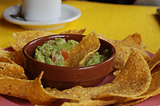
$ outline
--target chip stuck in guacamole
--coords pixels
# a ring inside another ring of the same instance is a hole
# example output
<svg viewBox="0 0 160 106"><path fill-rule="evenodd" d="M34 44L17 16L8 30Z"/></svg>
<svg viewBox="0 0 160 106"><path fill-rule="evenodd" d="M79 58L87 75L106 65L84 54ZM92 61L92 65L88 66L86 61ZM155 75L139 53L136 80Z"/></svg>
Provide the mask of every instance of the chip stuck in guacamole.
<svg viewBox="0 0 160 106"><path fill-rule="evenodd" d="M68 51L72 49L72 48L78 44L80 43L74 40L70 40L66 41L65 39L61 38L55 38L55 40L49 40L45 42L42 46L38 46L35 50L35 53L34 58L38 61L49 64L59 66L64 66L65 64L65 60L69 57L68 55ZM104 61L108 58L108 51L107 49L102 53L104 54L99 54L99 52L96 52L87 59L81 66L81 67L93 65L97 64Z"/></svg>

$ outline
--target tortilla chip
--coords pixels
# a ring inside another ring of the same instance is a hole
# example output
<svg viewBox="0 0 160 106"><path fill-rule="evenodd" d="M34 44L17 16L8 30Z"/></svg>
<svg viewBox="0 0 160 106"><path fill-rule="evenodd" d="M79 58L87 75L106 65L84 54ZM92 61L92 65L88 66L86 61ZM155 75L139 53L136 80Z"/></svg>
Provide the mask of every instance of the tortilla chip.
<svg viewBox="0 0 160 106"><path fill-rule="evenodd" d="M151 59L149 63L148 64L151 71L156 65L158 65L160 62L160 47L159 49Z"/></svg>
<svg viewBox="0 0 160 106"><path fill-rule="evenodd" d="M121 70L117 70L113 72L113 74L115 77L119 75L118 74L122 71Z"/></svg>
<svg viewBox="0 0 160 106"><path fill-rule="evenodd" d="M95 100L85 100L81 101L77 103L66 102L61 105L62 106L103 106L112 104L116 103L113 101L109 101Z"/></svg>
<svg viewBox="0 0 160 106"><path fill-rule="evenodd" d="M98 39L96 34L95 32L91 32L90 34L84 37L83 38L80 42L79 44L78 44L68 52L69 54L69 58L66 60L65 65L65 66L70 67L77 67L82 65L88 57L94 53L99 49L100 45L99 39Z"/></svg>
<svg viewBox="0 0 160 106"><path fill-rule="evenodd" d="M0 62L4 62L12 64L15 64L11 59L5 56L0 56Z"/></svg>
<svg viewBox="0 0 160 106"><path fill-rule="evenodd" d="M17 64L21 66L23 66L23 56L22 51L13 52L9 52L4 50L1 48L0 49L0 56L5 56L9 58Z"/></svg>
<svg viewBox="0 0 160 106"><path fill-rule="evenodd" d="M143 57L138 51L134 49L131 53L128 59L128 60L125 65L122 69L122 70L118 75L112 82L110 89L104 92L98 96L97 97L97 98L113 96L126 97L135 97L140 95L144 93L148 90L152 79L150 71L147 63Z"/></svg>
<svg viewBox="0 0 160 106"><path fill-rule="evenodd" d="M122 103L115 104L114 106L131 106L142 102L148 99L149 98L141 98L143 99L139 99L126 102Z"/></svg>
<svg viewBox="0 0 160 106"><path fill-rule="evenodd" d="M41 83L41 79L43 74L43 72L42 72L39 77L35 79L33 83L31 83L31 84L28 88L27 92L28 94L28 98L31 103L35 105L47 105L57 100L56 97L55 97L47 92L43 87Z"/></svg>
<svg viewBox="0 0 160 106"><path fill-rule="evenodd" d="M159 92L160 94L160 65L159 65L152 70L156 72L157 73L152 74L152 79L151 84L148 90L148 91L141 95L141 97L151 97L157 95ZM139 96L139 98L140 98L140 97Z"/></svg>
<svg viewBox="0 0 160 106"><path fill-rule="evenodd" d="M70 100L79 102L83 100L91 100L91 97L94 95L98 95L98 94L102 92L98 90L102 89L100 88L102 87L92 87L84 88L81 86L76 86L69 89L66 89L62 91L60 91L54 88L53 89L47 88L46 91L51 94L55 96L60 99L70 99Z"/></svg>
<svg viewBox="0 0 160 106"><path fill-rule="evenodd" d="M114 100L114 104L118 103L125 100L126 98L126 97L112 96L105 97L105 93L104 96L100 98L97 99L99 100L111 102L112 101L113 102ZM103 95L102 93L101 97Z"/></svg>
<svg viewBox="0 0 160 106"><path fill-rule="evenodd" d="M0 86L1 84L0 90L0 94L2 94L16 97L20 98L27 99L33 104L44 105L50 104L52 102L56 100L55 96L54 96L50 94L45 90L41 84L41 81L40 81L42 77L43 73L44 72L42 72L39 77L34 80L27 80L15 78L10 77L6 76L4 76L0 74L1 78L0 76Z"/></svg>
<svg viewBox="0 0 160 106"><path fill-rule="evenodd" d="M154 96L160 94L160 78L159 80L160 76L160 66L159 64L156 68L155 67L153 71L156 72L152 74L152 80L149 88L148 91L141 95L140 96L127 98L124 102L125 103L116 104L116 106L127 106L134 105L138 103L142 102L149 98Z"/></svg>
<svg viewBox="0 0 160 106"><path fill-rule="evenodd" d="M108 42L115 46L115 45L121 41L117 40L110 39L103 35L99 33L98 35L97 33L98 38L99 38Z"/></svg>
<svg viewBox="0 0 160 106"><path fill-rule="evenodd" d="M18 46L16 45L18 44L13 44L10 40L9 42L11 46L15 52L22 50L23 49Z"/></svg>
<svg viewBox="0 0 160 106"><path fill-rule="evenodd" d="M49 87L45 87L47 88L44 88L48 93L54 95L60 93L61 91L56 88L52 88L52 89Z"/></svg>
<svg viewBox="0 0 160 106"><path fill-rule="evenodd" d="M116 50L116 59L114 67L116 69L122 69L122 68L125 64L128 59L128 57L133 49L135 49L135 48L140 52L147 62L149 62L151 59L148 53L146 53L144 48L145 48L143 44L142 43L142 39L140 34L135 33L135 34L127 36L127 37L122 40L118 42L114 43L114 46ZM111 41L110 38L108 41L112 42ZM104 37L102 37L105 39L108 39Z"/></svg>
<svg viewBox="0 0 160 106"><path fill-rule="evenodd" d="M147 62L148 63L151 59L151 58L147 52L145 50L141 49L137 49Z"/></svg>
<svg viewBox="0 0 160 106"><path fill-rule="evenodd" d="M144 50L145 48L142 42L142 38L140 34L136 33L132 35L130 35L128 36L118 43L118 45L130 47L139 49Z"/></svg>
<svg viewBox="0 0 160 106"><path fill-rule="evenodd" d="M131 52L131 49L129 47L117 45L115 46L116 50L116 57L114 67L116 69L122 69L122 68L125 64L128 59L129 56Z"/></svg>
<svg viewBox="0 0 160 106"><path fill-rule="evenodd" d="M84 28L80 30L75 29L66 31L61 32L60 34L73 34L82 35L86 30L86 28Z"/></svg>
<svg viewBox="0 0 160 106"><path fill-rule="evenodd" d="M159 92L160 94L160 78L159 80L160 76L160 65L159 65L153 69L154 72L156 72L152 74L152 81L150 86L147 92L146 92L142 95L140 95L142 96L137 98L148 97L146 96L151 97L157 95Z"/></svg>
<svg viewBox="0 0 160 106"><path fill-rule="evenodd" d="M13 35L12 35L15 41L16 41L16 45L22 49L27 43L37 38L44 37L45 36L52 35L55 33L44 31L24 31L20 32L13 33Z"/></svg>
<svg viewBox="0 0 160 106"><path fill-rule="evenodd" d="M24 79L28 79L26 75L24 73L24 69L18 65L17 64L13 64L4 62L0 62L0 74L3 74L1 75L6 76L14 78Z"/></svg>
<svg viewBox="0 0 160 106"><path fill-rule="evenodd" d="M27 92L26 92L28 88L28 87L32 81L21 79L15 78L4 76L2 77L1 75L0 80L0 86L1 84L0 90L0 94L2 94L16 97L26 99L28 99L27 94Z"/></svg>
<svg viewBox="0 0 160 106"><path fill-rule="evenodd" d="M21 66L23 66L23 56L22 51L19 51L15 52L9 52L8 51L9 55L8 57L17 64Z"/></svg>
<svg viewBox="0 0 160 106"><path fill-rule="evenodd" d="M5 49L0 48L0 55L1 57L5 56L9 58L10 55L9 52L4 50Z"/></svg>
<svg viewBox="0 0 160 106"><path fill-rule="evenodd" d="M72 88L61 91L62 94L61 94L63 98L65 98L78 101L83 100L90 100L91 99L90 96L90 89L83 88L82 86L74 86L76 87L72 87Z"/></svg>
<svg viewBox="0 0 160 106"><path fill-rule="evenodd" d="M139 49L143 49L143 50L147 47L143 45L142 42L142 38L140 34L136 33L135 34L127 36L127 37L122 40L121 41L117 40L110 39L105 36L101 34L97 34L98 38L102 39L106 41L107 41L115 46L116 45L130 47Z"/></svg>
<svg viewBox="0 0 160 106"><path fill-rule="evenodd" d="M140 54L144 57L147 62L151 60L151 59L148 53L146 52L144 51L146 50L143 50L135 48L124 46L122 46L118 44L119 45L115 45L116 51L116 58L114 66L115 69L122 69L122 68L125 64L128 59L128 58L130 54L133 49L137 49L137 52L138 50Z"/></svg>

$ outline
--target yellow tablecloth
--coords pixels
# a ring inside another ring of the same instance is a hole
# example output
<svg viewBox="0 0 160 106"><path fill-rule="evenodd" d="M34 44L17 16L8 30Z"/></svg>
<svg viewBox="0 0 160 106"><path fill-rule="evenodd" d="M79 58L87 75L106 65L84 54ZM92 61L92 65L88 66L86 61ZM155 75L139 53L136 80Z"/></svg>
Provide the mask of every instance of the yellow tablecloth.
<svg viewBox="0 0 160 106"><path fill-rule="evenodd" d="M147 48L146 50L151 52L154 53L160 48L160 20L158 16L156 15L156 11L158 7L145 6L125 5L111 4L103 3L99 3L83 1L63 1L63 4L67 4L75 7L79 9L82 13L81 17L78 19L72 22L66 24L63 28L57 30L53 30L50 32L59 33L66 30L72 29L76 29L87 28L85 34L87 34L92 31L96 31L97 33L101 33L109 38L113 39L117 39L120 40L124 38L128 35L135 33L140 33L142 35L143 41ZM23 31L27 31L26 30L16 25L10 23L4 20L2 16L3 11L7 8L11 6L16 5L21 3L21 0L0 0L0 46L1 48L5 48L10 46L8 42L9 41L15 42L14 41L11 34L14 32Z"/></svg>

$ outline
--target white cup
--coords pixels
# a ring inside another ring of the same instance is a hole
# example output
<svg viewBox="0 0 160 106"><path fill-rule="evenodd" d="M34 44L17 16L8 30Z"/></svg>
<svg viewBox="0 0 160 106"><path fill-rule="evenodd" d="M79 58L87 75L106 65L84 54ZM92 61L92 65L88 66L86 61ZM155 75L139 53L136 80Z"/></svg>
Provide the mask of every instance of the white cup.
<svg viewBox="0 0 160 106"><path fill-rule="evenodd" d="M61 15L61 6L62 0L22 0L22 13L24 16L25 20L30 21L55 21L59 19Z"/></svg>

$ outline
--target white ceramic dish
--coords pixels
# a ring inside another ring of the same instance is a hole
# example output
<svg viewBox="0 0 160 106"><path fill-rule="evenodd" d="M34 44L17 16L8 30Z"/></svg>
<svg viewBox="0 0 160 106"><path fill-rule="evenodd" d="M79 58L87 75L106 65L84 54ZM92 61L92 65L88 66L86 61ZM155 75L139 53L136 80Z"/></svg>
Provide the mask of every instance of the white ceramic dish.
<svg viewBox="0 0 160 106"><path fill-rule="evenodd" d="M61 17L57 21L41 22L25 21L12 18L10 15L16 15L19 11L20 7L20 3L19 5L15 5L10 7L5 10L4 10L3 14L3 18L7 21L11 23L16 24L20 26L25 29L36 30L54 30L59 29L65 26L65 22L66 23L73 21L77 19L81 16L81 11L78 9L72 6L64 4L62 4L61 11Z"/></svg>

